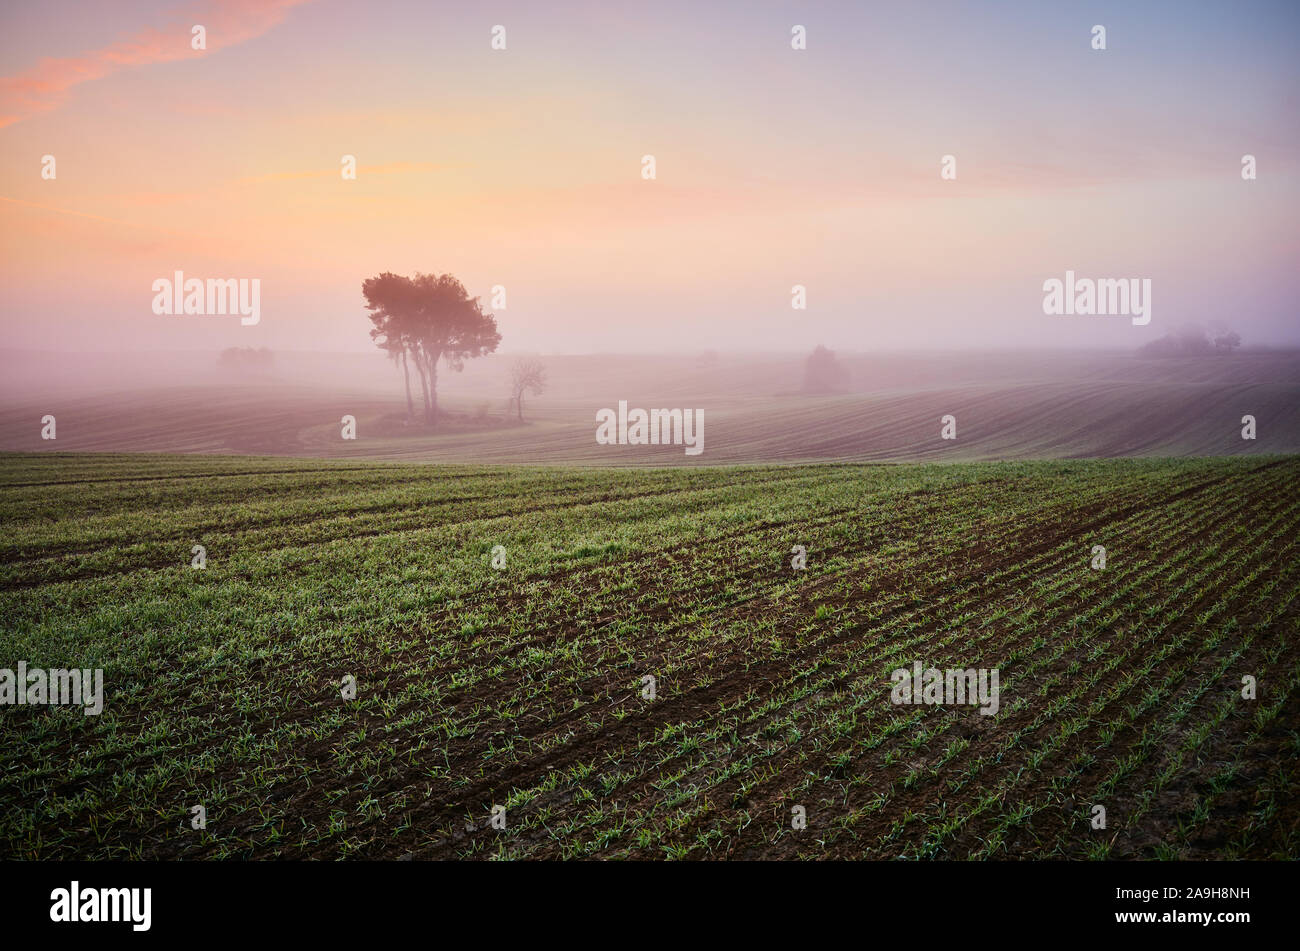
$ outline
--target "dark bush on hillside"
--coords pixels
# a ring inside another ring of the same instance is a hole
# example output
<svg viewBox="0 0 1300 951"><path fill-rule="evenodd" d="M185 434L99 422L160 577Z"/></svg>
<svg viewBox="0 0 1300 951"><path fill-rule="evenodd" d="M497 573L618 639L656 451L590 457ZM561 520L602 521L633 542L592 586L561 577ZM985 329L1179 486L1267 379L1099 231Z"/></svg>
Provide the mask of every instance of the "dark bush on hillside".
<svg viewBox="0 0 1300 951"><path fill-rule="evenodd" d="M819 344L806 359L805 364L802 392L813 394L825 394L842 392L847 385L849 375L847 369L840 364L834 352Z"/></svg>

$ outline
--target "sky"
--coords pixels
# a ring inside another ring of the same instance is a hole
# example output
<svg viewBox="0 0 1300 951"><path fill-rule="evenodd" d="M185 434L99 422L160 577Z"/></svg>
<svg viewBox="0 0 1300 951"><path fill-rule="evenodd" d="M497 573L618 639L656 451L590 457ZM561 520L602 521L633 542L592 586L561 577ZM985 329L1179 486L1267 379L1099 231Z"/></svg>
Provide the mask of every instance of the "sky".
<svg viewBox="0 0 1300 951"><path fill-rule="evenodd" d="M1224 322L1251 344L1299 344L1300 4L1285 2L726 3L342 2L331 0L69 3L54 0L0 10L0 347L83 351L213 349L234 346L355 351L371 349L360 283L380 271L453 273L488 306L494 285L505 287L502 351L557 353L806 350L819 343L847 351L1016 347L1134 347L1186 323ZM187 277L260 280L261 317L252 327L234 317L156 316L152 283L179 270ZM1151 280L1151 321L1043 314L1044 280L1078 276ZM205 26L206 50L191 49L192 25ZM356 156L356 180L340 175L342 156ZM791 308L793 285L806 287L806 309ZM791 49L793 26L806 27L806 49ZM944 155L955 158L956 180L940 178ZM1106 50L1092 49L1094 25L1106 27ZM1255 155L1257 178L1242 179L1245 154ZM505 50L491 48L494 26L505 26ZM643 178L643 155L654 155L655 179ZM42 177L46 154L55 157L55 178Z"/></svg>

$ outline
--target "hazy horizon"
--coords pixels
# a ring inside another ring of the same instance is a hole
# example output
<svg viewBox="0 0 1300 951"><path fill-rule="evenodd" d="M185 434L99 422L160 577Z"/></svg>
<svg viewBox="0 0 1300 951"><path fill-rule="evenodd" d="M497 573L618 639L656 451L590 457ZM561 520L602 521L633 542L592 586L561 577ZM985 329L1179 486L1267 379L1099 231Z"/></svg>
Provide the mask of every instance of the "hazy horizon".
<svg viewBox="0 0 1300 951"><path fill-rule="evenodd" d="M845 352L1026 348L1131 350L1179 326L1220 322L1240 333L1246 346L1300 345L1296 316L1300 62L1300 9L1285 3L1208 4L918 5L863 9L850 4L667 4L644 10L565 2L545 10L509 1L484 11L428 3L212 2L189 5L145 0L89 9L59 1L4 10L0 99L5 347L62 351L213 350L237 346L353 352L370 348L360 282L380 272L451 272L498 317L503 353L805 352L817 343ZM1151 322L1044 315L1043 281L1077 276L1151 280ZM155 316L151 283L179 271L188 277L260 280L260 319ZM206 50L190 49L191 23L206 27ZM1090 48L1093 25L1107 27L1107 49ZM792 26L806 27L806 50L791 49ZM807 309L792 310L792 286L806 287ZM507 49L491 49L493 26L506 27ZM1242 179L1242 156L1256 157L1257 179ZM956 180L940 179L943 156L955 157ZM339 174L345 155L356 157L356 181ZM655 156L656 179L642 179L642 156ZM508 306L490 306L495 285L506 287ZM56 178L42 178L43 156L55 157Z"/></svg>

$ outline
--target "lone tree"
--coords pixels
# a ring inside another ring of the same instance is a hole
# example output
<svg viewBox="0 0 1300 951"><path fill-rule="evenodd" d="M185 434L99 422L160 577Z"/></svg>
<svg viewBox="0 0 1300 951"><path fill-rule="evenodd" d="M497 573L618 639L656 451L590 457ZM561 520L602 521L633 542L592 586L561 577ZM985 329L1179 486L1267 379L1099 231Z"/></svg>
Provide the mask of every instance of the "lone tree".
<svg viewBox="0 0 1300 951"><path fill-rule="evenodd" d="M847 382L848 374L845 368L837 359L834 352L819 344L806 359L802 392L820 394L840 392Z"/></svg>
<svg viewBox="0 0 1300 951"><path fill-rule="evenodd" d="M512 398L517 410L517 418L522 422L522 401L524 392L527 391L539 396L544 390L546 383L546 367L540 360L529 358L515 360L512 366Z"/></svg>
<svg viewBox="0 0 1300 951"><path fill-rule="evenodd" d="M413 415L409 368L413 365L417 371L424 403L426 423L434 424L439 413L437 398L437 363L443 359L452 370L462 371L465 359L485 355L495 350L501 340L493 315L483 312L476 298L470 298L461 282L449 274L417 274L412 278L385 272L363 282L362 291L373 327L369 336L403 369L409 414Z"/></svg>

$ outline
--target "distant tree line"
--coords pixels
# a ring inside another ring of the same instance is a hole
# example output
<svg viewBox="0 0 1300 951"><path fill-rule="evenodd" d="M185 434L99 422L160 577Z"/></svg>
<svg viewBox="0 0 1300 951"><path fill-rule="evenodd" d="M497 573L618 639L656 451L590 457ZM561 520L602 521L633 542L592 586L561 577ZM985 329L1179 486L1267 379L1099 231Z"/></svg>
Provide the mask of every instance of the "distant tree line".
<svg viewBox="0 0 1300 951"><path fill-rule="evenodd" d="M1165 357L1204 356L1215 354L1229 353L1237 349L1241 343L1241 338L1237 333L1223 329L1208 331L1199 327L1186 327L1169 333L1140 347L1138 351L1139 355L1146 357Z"/></svg>

